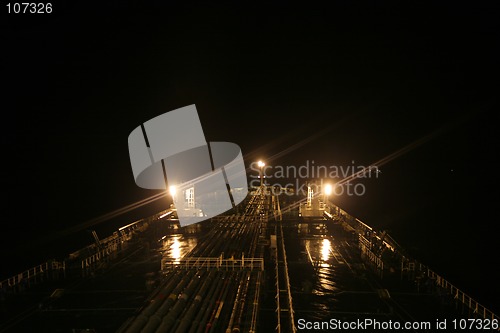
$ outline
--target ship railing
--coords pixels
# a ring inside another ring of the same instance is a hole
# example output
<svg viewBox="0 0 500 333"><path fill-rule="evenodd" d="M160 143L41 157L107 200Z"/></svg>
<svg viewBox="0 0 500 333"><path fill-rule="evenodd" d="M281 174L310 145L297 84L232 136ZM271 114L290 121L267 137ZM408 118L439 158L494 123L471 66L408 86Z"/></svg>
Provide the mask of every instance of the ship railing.
<svg viewBox="0 0 500 333"><path fill-rule="evenodd" d="M136 221L124 226L119 228L118 230L121 236L129 235L129 236L134 232L141 232L145 230L151 222L152 222L159 219L163 216L167 215L168 213L172 211L172 209L168 209L159 212L153 215Z"/></svg>
<svg viewBox="0 0 500 333"><path fill-rule="evenodd" d="M258 272L258 274L256 282L256 289L253 301L252 308L252 313L250 322L249 333L255 333L256 331L257 322L258 318L259 308L260 290L262 277L262 272Z"/></svg>
<svg viewBox="0 0 500 333"><path fill-rule="evenodd" d="M109 258L123 248L123 244L132 239L133 235L144 231L148 227L149 223L159 219L170 211L172 209L167 209L148 217L131 223L120 228L112 235L106 238L101 241L101 246L99 247L93 244L70 255L70 258L77 258L83 253L92 253L80 260L80 265L84 275L90 270L94 269L96 265L103 260Z"/></svg>
<svg viewBox="0 0 500 333"><path fill-rule="evenodd" d="M0 282L0 290L7 291L21 291L30 287L33 283L35 284L51 277L56 278L57 274L61 271L65 272L66 266L64 261L60 262L53 260L48 261L30 268L24 271L5 279Z"/></svg>
<svg viewBox="0 0 500 333"><path fill-rule="evenodd" d="M69 255L70 260L80 257L82 254L93 253L80 261L82 269L88 268L117 250L120 244L129 240L132 236L133 232L142 231L146 228L150 222L156 220L170 210L165 210L148 217L131 223L119 229L120 235L116 232L112 235L106 238L101 240L101 246L100 248L93 244L74 252ZM19 289L24 289L32 283L36 283L48 277L52 274L52 277L58 277L60 272L66 273L66 261L47 260L49 261L42 263L10 277L0 281L0 290Z"/></svg>
<svg viewBox="0 0 500 333"><path fill-rule="evenodd" d="M98 263L105 259L109 259L112 255L116 253L123 248L122 244L130 240L132 234L128 233L125 233L120 236L113 236L109 237L103 242L101 247L93 247L91 250L92 254L88 255L80 260L80 264L82 271L85 276L88 270L92 270ZM84 253L89 251L83 251L81 250L76 253ZM84 249L90 249L89 247Z"/></svg>
<svg viewBox="0 0 500 333"><path fill-rule="evenodd" d="M273 252L273 254L275 261L274 270L275 268L275 283L276 291L275 300L276 306L275 313L276 311L277 324L275 328L275 332L281 333L281 301L280 297L279 268L278 251L277 246L271 247Z"/></svg>
<svg viewBox="0 0 500 333"><path fill-rule="evenodd" d="M135 233L144 231L148 227L149 223L153 221L158 219L170 210L164 210L151 216L143 219L138 220L129 224L119 228L118 231L113 233L112 235L100 240L100 247L95 244L89 245L74 252L69 255L69 259L75 259L84 255L87 255L86 259L95 256L102 256L102 252L108 248L116 246L118 244L131 240ZM101 254L97 253L101 252ZM85 259L81 260L84 261Z"/></svg>
<svg viewBox="0 0 500 333"><path fill-rule="evenodd" d="M240 258L229 258L223 259L221 255L218 257L189 257L180 259L172 258L163 258L161 262L161 267L162 271L173 269L212 269L214 268L218 270L253 270L264 271L264 258L246 258L243 256Z"/></svg>
<svg viewBox="0 0 500 333"><path fill-rule="evenodd" d="M378 234L373 228L356 218L355 218L339 207L332 203L328 202L342 222L346 223L358 232L360 240L359 244L362 251L364 249L367 254L368 258L376 263L380 261L383 266L383 261L370 251L370 247L366 243L372 245L372 242L366 239L364 235L374 236L383 242L385 246L395 253L401 256L403 262L408 259L413 265L411 270L414 272L417 266L420 273L425 273L429 278L434 279L437 285L445 290L457 301L468 307L473 315L479 316L485 319L496 320L500 323L500 317L496 314L453 285L441 276L426 266L415 260L407 258L404 250L388 233ZM370 252L374 255L369 254Z"/></svg>
<svg viewBox="0 0 500 333"><path fill-rule="evenodd" d="M477 301L462 291L443 277L425 265L415 260L406 257L402 255L402 271L404 269L408 270L413 278L417 276L425 276L435 282L435 285L443 289L449 296L453 297L454 301L461 303L469 309L469 315L477 316L484 319L495 320L500 324L500 316L496 314L491 310L482 305ZM406 266L403 264L406 263Z"/></svg>
<svg viewBox="0 0 500 333"><path fill-rule="evenodd" d="M361 239L362 236L360 236L360 247L362 256L366 258L375 265L375 266L380 277L381 278L383 277L384 263L380 256L371 251L369 247L366 243L362 242Z"/></svg>
<svg viewBox="0 0 500 333"><path fill-rule="evenodd" d="M363 235L366 239L366 237L371 238L373 237L377 239L382 242L385 247L393 252L397 252L401 254L405 254L405 251L388 233L384 232L381 233L376 231L369 225L354 217L341 208L330 202L327 202L328 205L333 208L329 212L334 212L337 218L341 221L345 223L358 232L358 234Z"/></svg>
<svg viewBox="0 0 500 333"><path fill-rule="evenodd" d="M288 266L285 246L284 241L282 224L280 223L281 242L283 255L284 272L284 276L286 285L287 296L288 300L288 305L289 309L288 309L290 320L290 326L291 332L295 333L297 330L295 324L295 316L293 307L293 303L291 291L291 287L290 283Z"/></svg>
<svg viewBox="0 0 500 333"><path fill-rule="evenodd" d="M461 303L469 309L469 315L480 317L484 319L495 320L500 324L500 317L492 311L481 304L470 296L466 294L443 277L435 272L425 265L415 260L402 256L402 274L404 269L411 273L412 278L419 276L425 276L430 279L433 280L436 286L442 288L448 295L452 297L454 301Z"/></svg>
<svg viewBox="0 0 500 333"><path fill-rule="evenodd" d="M110 243L104 248L93 254L81 260L81 266L82 270L88 269L91 268L100 261L109 257L114 253L118 251L119 245L122 241L120 237L111 243Z"/></svg>
<svg viewBox="0 0 500 333"><path fill-rule="evenodd" d="M467 307L473 315L478 316L484 319L495 320L500 324L500 317L492 311L485 307L468 295L452 284L444 278L430 269L424 265L417 262L420 271L422 271L426 274L428 278L435 280L436 285L442 288L447 291L450 296L456 301L461 303Z"/></svg>

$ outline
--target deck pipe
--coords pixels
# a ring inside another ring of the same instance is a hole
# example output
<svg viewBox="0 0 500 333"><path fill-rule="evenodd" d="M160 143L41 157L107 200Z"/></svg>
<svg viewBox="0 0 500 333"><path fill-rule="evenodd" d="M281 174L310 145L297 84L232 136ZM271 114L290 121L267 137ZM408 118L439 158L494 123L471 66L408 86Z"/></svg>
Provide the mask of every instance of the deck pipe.
<svg viewBox="0 0 500 333"><path fill-rule="evenodd" d="M147 323L143 329L142 329L141 333L154 333L159 325L160 326L163 316L168 313L170 309L177 300L178 296L189 282L192 278L195 272L193 271L188 271L187 273L181 280L167 298L156 311L153 315L151 315Z"/></svg>
<svg viewBox="0 0 500 333"><path fill-rule="evenodd" d="M250 322L250 326L248 332L251 333L255 333L256 329L256 325L258 316L258 307L260 296L260 287L262 276L262 272L259 271L257 275L256 281L256 285L253 303L252 310L252 316Z"/></svg>
<svg viewBox="0 0 500 333"><path fill-rule="evenodd" d="M221 272L222 274L221 278L222 282L214 295L215 297L211 298L205 313L203 316L197 329L195 332L198 333L202 333L206 331L206 326L209 322L214 312L219 305L219 301L228 285L230 283L229 272Z"/></svg>
<svg viewBox="0 0 500 333"><path fill-rule="evenodd" d="M151 315L160 307L164 300L166 296L170 294L181 278L179 274L172 274L165 285L154 299L141 312L133 321L130 325L125 332L130 333L140 332L142 328L146 325Z"/></svg>
<svg viewBox="0 0 500 333"><path fill-rule="evenodd" d="M203 283L193 300L185 312L180 320L178 327L173 331L176 333L182 333L186 332L193 322L196 316L198 310L202 303L202 300L207 297L208 292L213 289L212 287L216 285L214 282L217 272L215 271L211 271L206 279L204 279Z"/></svg>
<svg viewBox="0 0 500 333"><path fill-rule="evenodd" d="M218 327L221 318L225 316L226 311L234 301L234 298L240 277L238 273L232 273L232 280L229 287L225 292L214 317L210 324L210 328L209 332L213 333L222 331Z"/></svg>
<svg viewBox="0 0 500 333"><path fill-rule="evenodd" d="M224 300L226 299L227 294L231 288L234 278L233 280L232 272L228 272L227 277L227 284L224 285L224 287L215 303L215 305L206 324L204 333L209 333L213 328L217 319L219 316L221 311L224 304Z"/></svg>
<svg viewBox="0 0 500 333"><path fill-rule="evenodd" d="M237 307L236 314L234 324L234 325L231 330L231 326L228 326L228 330L226 330L226 333L239 333L240 331L241 324L243 320L243 317L245 305L245 301L247 297L248 292L250 283L250 272L246 272L246 278L242 279L244 281L244 285L242 290L241 299L239 302L238 309Z"/></svg>
<svg viewBox="0 0 500 333"><path fill-rule="evenodd" d="M235 299L233 303L233 306L229 320L228 326L225 332L227 333L231 333L231 328L233 324L237 315L237 311L241 296L244 286L244 279L241 279L236 293Z"/></svg>
<svg viewBox="0 0 500 333"><path fill-rule="evenodd" d="M177 319L179 315L185 307L187 302L196 290L197 287L201 280L203 280L205 276L205 271L198 271L196 276L192 279L179 297L175 304L170 310L162 319L160 326L156 329L155 333L166 333L170 332L175 324Z"/></svg>
<svg viewBox="0 0 500 333"><path fill-rule="evenodd" d="M218 271L214 282L206 297L204 299L202 303L201 307L193 321L188 333L196 333L197 329L204 324L203 318L205 318L209 315L207 313L211 310L212 306L215 302L215 295L218 295L224 283L223 272Z"/></svg>
<svg viewBox="0 0 500 333"><path fill-rule="evenodd" d="M245 245L247 244L249 239L248 234L249 229L248 224L234 222L235 219L227 219L226 223L222 223L212 230L214 230L214 235L218 235L220 237L207 237L204 242L200 243L196 250L191 253L190 255L206 253L208 251L212 254L216 253L220 255L221 250L228 249L230 245L241 242ZM169 297L165 303L164 301L160 309L162 310L153 315L149 315L154 311L150 311L159 308L159 302L155 306L151 306L150 310L143 313L135 320L139 323L135 326L141 327L144 326L146 320L150 320L146 325L148 328L144 327L143 332L154 332L150 328L158 327L160 316L158 316L167 312L175 301L174 297ZM255 238L251 240L250 252L253 254L255 250ZM214 241L214 239L220 239L220 241ZM135 332L133 329L131 332Z"/></svg>

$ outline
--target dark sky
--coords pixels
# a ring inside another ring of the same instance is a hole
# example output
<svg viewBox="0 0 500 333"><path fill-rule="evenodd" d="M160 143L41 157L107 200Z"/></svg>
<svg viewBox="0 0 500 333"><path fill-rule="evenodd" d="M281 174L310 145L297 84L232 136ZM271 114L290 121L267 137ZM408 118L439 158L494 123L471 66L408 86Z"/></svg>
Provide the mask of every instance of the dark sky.
<svg viewBox="0 0 500 333"><path fill-rule="evenodd" d="M70 1L53 3L53 14L9 14L2 8L1 32L2 114L2 185L6 198L2 201L4 254L15 248L37 248L34 238L40 239L157 193L136 187L132 175L126 137L138 125L160 114L195 103L208 141L228 141L240 144L247 164L261 158L275 165L301 165L313 159L317 165L369 165L434 132L434 138L380 167L381 177L364 181L367 191L363 197L340 197L333 200L368 223L391 231L419 257L433 261L436 266L454 261L449 273L460 281L461 259L498 264L498 246L491 232L497 224L498 174L495 161L499 151L498 139L499 6L493 2L471 2L437 6L430 1L389 2L375 1L353 4L349 1L334 1L328 7L307 2L292 4L287 2L195 4L125 1L87 3ZM168 203L159 202L113 222L111 227L154 212ZM476 267L478 276L492 276L490 270ZM301 142L298 148L285 154L287 148Z"/></svg>

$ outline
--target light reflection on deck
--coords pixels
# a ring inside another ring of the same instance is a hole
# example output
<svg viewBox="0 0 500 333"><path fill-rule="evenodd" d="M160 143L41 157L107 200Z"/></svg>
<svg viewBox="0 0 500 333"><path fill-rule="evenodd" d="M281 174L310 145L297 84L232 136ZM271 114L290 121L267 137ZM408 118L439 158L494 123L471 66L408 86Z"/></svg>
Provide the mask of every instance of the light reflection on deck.
<svg viewBox="0 0 500 333"><path fill-rule="evenodd" d="M332 246L332 241L328 238L319 238L317 239L308 239L304 240L304 245L306 249L308 257L312 265L316 268L317 281L311 293L318 295L323 295L330 294L338 290L333 278L335 271L331 261L335 258Z"/></svg>
<svg viewBox="0 0 500 333"><path fill-rule="evenodd" d="M162 247L163 257L166 258L174 259L176 264L195 247L197 243L197 239L193 237L186 237L180 234L174 234L172 235L165 235L162 239Z"/></svg>

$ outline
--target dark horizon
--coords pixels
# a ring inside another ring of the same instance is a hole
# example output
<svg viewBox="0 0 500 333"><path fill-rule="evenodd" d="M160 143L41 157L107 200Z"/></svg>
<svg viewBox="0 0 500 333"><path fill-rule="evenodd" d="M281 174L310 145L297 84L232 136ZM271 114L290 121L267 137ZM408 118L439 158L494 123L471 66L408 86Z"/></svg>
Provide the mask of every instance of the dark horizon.
<svg viewBox="0 0 500 333"><path fill-rule="evenodd" d="M37 252L37 238L49 236L159 192L137 188L131 170L127 144L128 134L141 123L163 113L195 103L208 141L230 141L241 146L247 167L259 158L273 165L301 165L313 159L317 165L370 165L435 132L434 137L381 166L380 177L363 181L367 188L364 196L331 198L335 203L375 228L385 229L420 259L429 261L458 284L472 281L485 294L500 295L493 283L499 279L494 268L500 264L495 226L498 175L494 163L499 150L497 135L497 108L499 52L498 5L475 4L431 7L422 2L409 5L377 4L366 6L336 3L330 7L305 7L282 3L269 4L264 9L256 5L203 4L195 5L125 3L104 5L95 11L77 4L54 4L54 14L34 17L8 15L0 25L5 46L2 65L6 87L3 91L4 111L2 182L7 198L3 201L4 223L2 257L14 256L15 251ZM108 222L108 227L155 212L170 202L157 203ZM477 272L464 274L460 261L479 261L479 257L488 264L476 266Z"/></svg>

